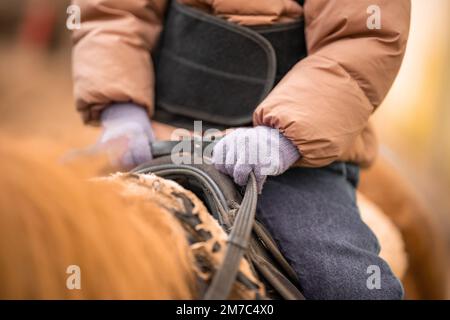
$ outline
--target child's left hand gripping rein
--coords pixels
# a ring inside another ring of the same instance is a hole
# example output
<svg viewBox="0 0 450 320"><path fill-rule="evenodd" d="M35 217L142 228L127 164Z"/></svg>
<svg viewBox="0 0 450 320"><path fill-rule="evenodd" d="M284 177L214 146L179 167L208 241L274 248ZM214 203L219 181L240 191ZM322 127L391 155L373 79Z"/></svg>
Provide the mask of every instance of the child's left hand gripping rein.
<svg viewBox="0 0 450 320"><path fill-rule="evenodd" d="M267 176L277 175L281 174L291 167L300 157L300 154L296 147L290 140L285 137L276 129L264 126L260 126L252 128L240 128L235 130L228 134L216 144L213 151L212 162L218 170L232 177L236 184L243 186L247 183L250 172L254 172L257 180L258 192L260 193Z"/></svg>

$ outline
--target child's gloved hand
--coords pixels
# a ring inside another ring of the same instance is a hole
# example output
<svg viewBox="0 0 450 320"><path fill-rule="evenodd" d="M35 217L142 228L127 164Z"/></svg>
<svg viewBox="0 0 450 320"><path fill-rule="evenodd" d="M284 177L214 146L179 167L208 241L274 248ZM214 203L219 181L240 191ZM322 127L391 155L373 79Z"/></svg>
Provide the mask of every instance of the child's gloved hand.
<svg viewBox="0 0 450 320"><path fill-rule="evenodd" d="M280 175L285 171L300 158L300 154L296 147L291 141L286 138L276 129L264 126L259 126L252 128L239 128L227 135L216 144L213 150L212 161L216 168L220 171L232 177L237 185L244 186L247 182L250 172L254 172L256 177L259 193L268 175Z"/></svg>
<svg viewBox="0 0 450 320"><path fill-rule="evenodd" d="M154 141L154 135L148 115L144 108L131 103L124 103L122 104L115 104L111 105L104 110L101 115L101 123L103 128L103 132L98 143L99 148L105 150L108 154L113 164L128 169L136 166L152 159L150 146L150 142Z"/></svg>

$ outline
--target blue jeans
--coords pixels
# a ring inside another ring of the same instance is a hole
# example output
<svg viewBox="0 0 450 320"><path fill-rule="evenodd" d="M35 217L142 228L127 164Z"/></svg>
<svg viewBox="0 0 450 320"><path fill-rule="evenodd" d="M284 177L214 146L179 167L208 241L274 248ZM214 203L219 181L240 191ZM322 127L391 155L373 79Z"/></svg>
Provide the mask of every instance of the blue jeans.
<svg viewBox="0 0 450 320"><path fill-rule="evenodd" d="M293 168L279 176L269 177L258 200L258 218L266 227L273 237L282 252L297 274L301 290L307 299L402 299L404 289L385 261L378 256L380 248L377 238L362 220L356 202L356 188L359 177L359 168L351 164L339 162L323 168ZM373 278L368 278L380 274L379 286L373 287ZM380 273L374 272L375 267Z"/></svg>

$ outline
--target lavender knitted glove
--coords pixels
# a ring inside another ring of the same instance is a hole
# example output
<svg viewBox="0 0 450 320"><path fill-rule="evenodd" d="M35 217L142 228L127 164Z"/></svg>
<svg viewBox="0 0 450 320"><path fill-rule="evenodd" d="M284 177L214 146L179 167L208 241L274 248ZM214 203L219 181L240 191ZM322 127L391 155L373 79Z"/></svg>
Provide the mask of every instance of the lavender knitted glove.
<svg viewBox="0 0 450 320"><path fill-rule="evenodd" d="M239 128L227 135L216 144L213 150L212 162L219 171L233 177L235 183L242 186L246 184L248 179L249 174L253 171L256 177L259 192L261 192L264 183L268 175L278 175L283 173L294 163L300 158L300 154L296 147L291 141L286 138L276 129L264 126L259 126L252 128Z"/></svg>
<svg viewBox="0 0 450 320"><path fill-rule="evenodd" d="M125 168L131 168L152 159L151 151L149 143L155 139L148 115L145 110L141 107L131 103L111 104L101 113L101 123L103 128L103 132L99 141L100 146L108 151L110 158L114 165L118 165Z"/></svg>

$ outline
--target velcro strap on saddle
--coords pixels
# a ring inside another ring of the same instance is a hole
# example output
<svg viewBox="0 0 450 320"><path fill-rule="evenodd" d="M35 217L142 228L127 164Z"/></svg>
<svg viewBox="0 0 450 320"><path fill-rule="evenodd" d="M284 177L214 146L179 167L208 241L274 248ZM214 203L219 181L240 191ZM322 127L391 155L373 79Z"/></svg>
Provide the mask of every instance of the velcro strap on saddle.
<svg viewBox="0 0 450 320"><path fill-rule="evenodd" d="M156 86L156 101L155 119L180 127L191 129L194 120L204 120L205 124L217 128L246 125L251 123L254 109L265 98L276 83L300 60L306 56L306 50L303 21L271 26L247 27L241 26L194 8L172 1L167 14L159 45L152 55L155 64Z"/></svg>

